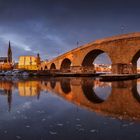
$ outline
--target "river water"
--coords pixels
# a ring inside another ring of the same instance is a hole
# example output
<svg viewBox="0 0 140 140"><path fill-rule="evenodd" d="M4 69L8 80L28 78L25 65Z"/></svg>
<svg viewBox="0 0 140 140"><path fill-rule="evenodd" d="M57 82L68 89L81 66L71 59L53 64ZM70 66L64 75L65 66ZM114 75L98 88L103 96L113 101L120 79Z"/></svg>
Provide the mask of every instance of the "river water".
<svg viewBox="0 0 140 140"><path fill-rule="evenodd" d="M127 81L111 82L101 82L97 79L91 78L41 78L43 77L37 78L22 78L6 77L0 79L0 140L14 140L18 139L29 140L77 140L103 140L107 139L118 140L139 140L140 138L140 80Z"/></svg>

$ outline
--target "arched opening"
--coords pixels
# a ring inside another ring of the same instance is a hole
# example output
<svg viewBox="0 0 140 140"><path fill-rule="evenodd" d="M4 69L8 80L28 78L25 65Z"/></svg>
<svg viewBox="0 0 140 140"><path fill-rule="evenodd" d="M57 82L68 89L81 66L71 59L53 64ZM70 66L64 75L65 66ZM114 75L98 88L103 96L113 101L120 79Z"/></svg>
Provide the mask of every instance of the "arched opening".
<svg viewBox="0 0 140 140"><path fill-rule="evenodd" d="M105 101L108 99L111 94L112 89L111 84L110 82L104 82L96 81L95 80L93 89L96 95L97 96L101 99Z"/></svg>
<svg viewBox="0 0 140 140"><path fill-rule="evenodd" d="M132 65L133 73L140 73L140 49L134 56L132 60Z"/></svg>
<svg viewBox="0 0 140 140"><path fill-rule="evenodd" d="M71 61L67 58L66 58L62 61L60 69L63 71L70 71Z"/></svg>
<svg viewBox="0 0 140 140"><path fill-rule="evenodd" d="M97 72L105 72L110 73L111 71L111 62L112 64L110 57L109 58L108 54L101 50L97 49L95 50L93 50L88 53L85 57L82 63L83 68L84 67L86 67L90 70L93 66L95 68L93 69Z"/></svg>
<svg viewBox="0 0 140 140"><path fill-rule="evenodd" d="M48 69L46 65L44 69L45 70L47 70Z"/></svg>
<svg viewBox="0 0 140 140"><path fill-rule="evenodd" d="M133 86L132 91L133 96L140 104L140 80L138 78L137 80L133 80L132 83L132 88Z"/></svg>
<svg viewBox="0 0 140 140"><path fill-rule="evenodd" d="M50 67L50 70L55 70L56 68L55 64L53 62Z"/></svg>
<svg viewBox="0 0 140 140"><path fill-rule="evenodd" d="M84 80L82 84L82 89L85 96L90 102L98 104L104 102L104 100L97 96L94 91L93 88L94 87L93 80Z"/></svg>
<svg viewBox="0 0 140 140"><path fill-rule="evenodd" d="M71 92L70 79L62 79L61 82L61 88L64 93L67 94L70 92Z"/></svg>
<svg viewBox="0 0 140 140"><path fill-rule="evenodd" d="M47 86L47 82L45 81L44 80L44 85Z"/></svg>
<svg viewBox="0 0 140 140"><path fill-rule="evenodd" d="M56 85L56 80L55 79L51 79L50 82L51 88L54 89Z"/></svg>

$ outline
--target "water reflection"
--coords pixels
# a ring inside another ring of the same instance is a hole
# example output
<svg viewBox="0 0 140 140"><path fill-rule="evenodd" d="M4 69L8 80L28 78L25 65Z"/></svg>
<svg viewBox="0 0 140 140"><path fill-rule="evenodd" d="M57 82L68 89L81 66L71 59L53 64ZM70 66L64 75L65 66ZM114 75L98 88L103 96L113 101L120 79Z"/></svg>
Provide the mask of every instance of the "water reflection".
<svg viewBox="0 0 140 140"><path fill-rule="evenodd" d="M8 96L7 97L8 109L9 113L11 109L12 97L12 89L13 83L12 82L8 82L4 81L5 82L0 82L0 95Z"/></svg>
<svg viewBox="0 0 140 140"><path fill-rule="evenodd" d="M101 81L96 80L94 85L96 86L92 87L95 89L93 89L96 95L100 98L105 101L106 100L107 100L111 93L112 87L111 88L111 83L99 82Z"/></svg>
<svg viewBox="0 0 140 140"><path fill-rule="evenodd" d="M52 89L54 89L56 85L56 83L55 79L50 79L50 84Z"/></svg>
<svg viewBox="0 0 140 140"><path fill-rule="evenodd" d="M41 91L40 86L40 82L38 81L28 81L24 82L18 82L18 88L20 97L21 96L38 96L40 93L40 89Z"/></svg>
<svg viewBox="0 0 140 140"><path fill-rule="evenodd" d="M105 101L98 96L96 94L93 89L93 84L94 86L93 81L86 80L84 81L83 82L82 88L83 92L83 93L88 100L94 103L101 103Z"/></svg>
<svg viewBox="0 0 140 140"><path fill-rule="evenodd" d="M19 98L28 97L28 98L33 97L37 97L38 100L42 91L49 92L51 91L57 94L62 97L66 100L78 105L79 106L93 111L103 115L126 119L133 119L140 120L140 80L115 82L100 82L99 80L95 80L91 78L61 78L45 79L39 78L41 79L20 80L22 79L12 82L12 80L1 80L0 83L0 96L7 96L7 100L9 111L11 110L12 102L12 94L14 94L16 88L18 90Z"/></svg>
<svg viewBox="0 0 140 140"><path fill-rule="evenodd" d="M135 99L140 103L140 80L139 79L136 81L137 80L133 81L132 93Z"/></svg>
<svg viewBox="0 0 140 140"><path fill-rule="evenodd" d="M66 79L61 79L60 84L61 82L61 88L64 93L67 94L71 92L70 79L68 79L64 78Z"/></svg>

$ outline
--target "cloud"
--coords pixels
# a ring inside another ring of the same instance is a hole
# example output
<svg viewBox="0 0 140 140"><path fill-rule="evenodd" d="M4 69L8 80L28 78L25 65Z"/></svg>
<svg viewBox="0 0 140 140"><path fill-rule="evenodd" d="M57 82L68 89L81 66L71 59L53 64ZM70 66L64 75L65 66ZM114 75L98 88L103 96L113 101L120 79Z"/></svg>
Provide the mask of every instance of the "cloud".
<svg viewBox="0 0 140 140"><path fill-rule="evenodd" d="M97 0L92 1L90 0L52 0L19 0L1 0L0 5L0 47L7 46L9 40L11 41L13 52L14 59L17 60L19 55L36 55L36 53L40 53L42 59L51 59L61 53L61 54L76 47L76 42L79 41L80 45L85 44L94 40L105 37L115 35L121 33L120 26L125 24L125 33L129 32L140 31L140 21L139 17L140 11L139 7L140 3L138 0L131 1L129 0L116 0L118 1L110 0L105 0L101 1ZM4 48L6 53L7 47Z"/></svg>
<svg viewBox="0 0 140 140"><path fill-rule="evenodd" d="M49 34L45 36L45 39L47 39L53 42L57 45L63 47L63 49L67 50L67 49L71 47L64 39L64 38L54 35ZM60 51L61 51L61 50L60 49Z"/></svg>
<svg viewBox="0 0 140 140"><path fill-rule="evenodd" d="M16 34L12 34L8 33L6 34L0 35L1 40L5 41L3 42L9 42L7 41L11 40L13 45L15 48L19 48L23 50L24 51L32 51L29 45L26 44L25 39L26 38L20 38L22 37Z"/></svg>

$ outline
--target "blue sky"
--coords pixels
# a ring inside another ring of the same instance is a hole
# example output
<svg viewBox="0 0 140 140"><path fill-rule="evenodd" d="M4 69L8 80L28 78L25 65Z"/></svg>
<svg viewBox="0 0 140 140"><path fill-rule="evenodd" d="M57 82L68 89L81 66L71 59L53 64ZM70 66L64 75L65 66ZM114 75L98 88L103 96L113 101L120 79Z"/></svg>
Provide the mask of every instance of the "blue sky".
<svg viewBox="0 0 140 140"><path fill-rule="evenodd" d="M19 55L35 55L40 52L42 59L52 59L58 55L75 48L78 40L80 46L81 45L102 38L111 36L123 33L136 32L140 32L140 17L139 19L140 11L140 7L139 9L140 1L138 0L76 0L0 0L0 56L6 55L9 39L11 42L14 60L18 60ZM124 26L124 31L121 30L121 26ZM109 60L104 59L105 63ZM100 57L104 58L104 54Z"/></svg>

